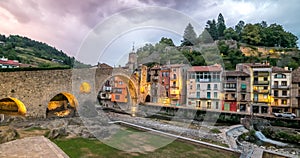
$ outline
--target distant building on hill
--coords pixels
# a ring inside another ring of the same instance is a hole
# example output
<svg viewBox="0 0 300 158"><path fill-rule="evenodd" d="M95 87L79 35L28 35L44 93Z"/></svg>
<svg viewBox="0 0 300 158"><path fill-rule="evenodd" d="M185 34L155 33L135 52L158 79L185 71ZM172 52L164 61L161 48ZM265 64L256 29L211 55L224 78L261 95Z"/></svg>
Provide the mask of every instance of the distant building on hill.
<svg viewBox="0 0 300 158"><path fill-rule="evenodd" d="M17 60L10 60L7 58L4 57L0 58L0 68L12 68L27 67L37 67L36 65L26 64L21 63Z"/></svg>

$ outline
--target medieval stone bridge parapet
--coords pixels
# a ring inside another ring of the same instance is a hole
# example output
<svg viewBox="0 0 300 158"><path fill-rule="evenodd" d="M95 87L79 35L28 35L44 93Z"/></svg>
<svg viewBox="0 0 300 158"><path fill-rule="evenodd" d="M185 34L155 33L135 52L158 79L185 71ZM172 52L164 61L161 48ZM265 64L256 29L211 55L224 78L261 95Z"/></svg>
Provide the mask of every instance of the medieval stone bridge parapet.
<svg viewBox="0 0 300 158"><path fill-rule="evenodd" d="M90 69L75 69L53 70L26 71L6 72L0 72L0 99L11 97L16 98L22 102L25 106L27 110L26 117L45 117L47 108L50 101L54 96L63 92L69 93L75 96L80 106L88 100L93 103L96 102L97 95L101 87L108 78L115 76L120 76L124 82L128 82L129 91L131 96L131 100L135 100L135 104L138 104L139 92L138 94L139 86L138 79L131 74L126 70L122 68L92 68ZM88 93L83 93L80 91L80 87L83 82L85 82L89 84L92 90Z"/></svg>

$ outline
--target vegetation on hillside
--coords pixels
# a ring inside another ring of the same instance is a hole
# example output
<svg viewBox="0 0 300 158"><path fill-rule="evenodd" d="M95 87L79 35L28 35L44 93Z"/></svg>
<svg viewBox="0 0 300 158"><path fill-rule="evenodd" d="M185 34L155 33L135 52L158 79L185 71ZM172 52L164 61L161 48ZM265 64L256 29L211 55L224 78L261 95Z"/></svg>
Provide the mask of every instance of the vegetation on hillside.
<svg viewBox="0 0 300 158"><path fill-rule="evenodd" d="M141 63L150 62L154 62L153 58L160 59L156 62L162 65L168 63L188 63L194 66L199 66L210 65L216 63L220 64L224 63L225 69L230 70L235 69L236 64L247 62L251 63L256 62L269 62L271 65L283 67L287 66L294 69L300 66L300 58L299 51L297 47L297 36L287 31L280 24L273 24L269 25L264 20L260 23L252 24L250 23L246 25L244 21L240 20L236 26L227 28L225 22L223 15L220 13L217 19L208 20L206 27L198 37L193 27L190 22L184 30L183 39L180 46L174 46L172 39L163 37L159 42L153 45L151 44L147 44L143 47L137 50L138 60ZM244 48L249 48L253 53L246 56L241 50L242 46ZM260 52L260 47L265 49L265 52Z"/></svg>
<svg viewBox="0 0 300 158"><path fill-rule="evenodd" d="M17 60L22 63L24 64L28 64L39 67L43 68L56 67L73 67L75 63L77 67L77 65L81 67L87 66L77 61L76 61L74 57L70 57L60 50L60 51L55 48L50 46L45 43L29 39L30 38L20 36L18 35L11 35L7 37L4 35L0 34L0 57L3 57L2 56L11 60Z"/></svg>

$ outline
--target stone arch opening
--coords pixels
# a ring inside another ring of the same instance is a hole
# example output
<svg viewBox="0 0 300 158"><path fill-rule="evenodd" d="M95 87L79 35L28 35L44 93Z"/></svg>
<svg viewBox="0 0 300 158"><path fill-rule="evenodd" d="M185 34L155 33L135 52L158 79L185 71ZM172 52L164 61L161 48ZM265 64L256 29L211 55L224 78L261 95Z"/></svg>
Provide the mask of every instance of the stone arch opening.
<svg viewBox="0 0 300 158"><path fill-rule="evenodd" d="M74 95L71 94L66 92L61 92L53 97L49 102L48 105L46 112L46 116L47 118L54 117L71 117L75 116L77 105L78 107L78 102Z"/></svg>
<svg viewBox="0 0 300 158"><path fill-rule="evenodd" d="M1 114L14 115L21 115L25 116L25 115L27 111L26 107L25 106L21 101L16 98L10 97L6 98L4 98L0 100L0 112Z"/></svg>
<svg viewBox="0 0 300 158"><path fill-rule="evenodd" d="M136 106L138 102L138 97L137 86L134 82L131 76L125 75L121 73L116 73L106 77L105 79L101 79L101 80L98 85L99 86L98 90L98 94L97 98L100 104L101 105L105 107L116 108L124 110L123 111L132 112L136 111Z"/></svg>

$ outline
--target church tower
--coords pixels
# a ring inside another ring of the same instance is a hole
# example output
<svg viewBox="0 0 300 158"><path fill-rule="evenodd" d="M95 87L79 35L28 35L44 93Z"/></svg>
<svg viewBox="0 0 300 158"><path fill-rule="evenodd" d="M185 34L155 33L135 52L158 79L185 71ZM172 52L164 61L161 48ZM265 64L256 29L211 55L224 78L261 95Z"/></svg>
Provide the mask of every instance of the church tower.
<svg viewBox="0 0 300 158"><path fill-rule="evenodd" d="M129 53L128 62L126 65L126 67L130 70L128 71L133 72L137 67L137 55L135 51L134 45L133 43L132 51Z"/></svg>

